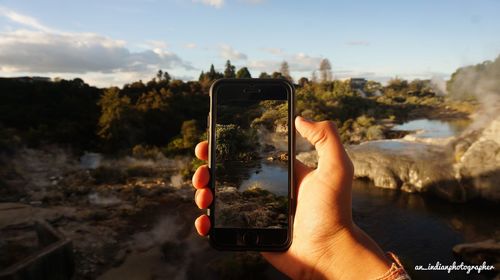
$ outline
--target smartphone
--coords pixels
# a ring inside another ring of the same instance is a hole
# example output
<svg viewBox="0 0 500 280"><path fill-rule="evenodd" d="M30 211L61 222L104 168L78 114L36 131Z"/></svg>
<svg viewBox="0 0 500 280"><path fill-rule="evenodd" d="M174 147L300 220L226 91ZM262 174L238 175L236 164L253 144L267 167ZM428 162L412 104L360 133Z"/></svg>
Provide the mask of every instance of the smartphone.
<svg viewBox="0 0 500 280"><path fill-rule="evenodd" d="M213 83L210 90L209 137L209 167L211 176L210 185L214 199L207 213L211 219L210 242L215 249L224 250L283 251L288 249L292 241L294 194L293 166L295 157L294 96L294 86L285 79L220 79Z"/></svg>

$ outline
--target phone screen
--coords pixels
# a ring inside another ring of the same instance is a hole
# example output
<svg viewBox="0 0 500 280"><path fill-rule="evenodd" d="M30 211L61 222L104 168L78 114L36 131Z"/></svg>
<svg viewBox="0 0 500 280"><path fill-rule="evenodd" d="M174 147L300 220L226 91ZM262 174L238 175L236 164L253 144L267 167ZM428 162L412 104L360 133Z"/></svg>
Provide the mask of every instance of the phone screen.
<svg viewBox="0 0 500 280"><path fill-rule="evenodd" d="M220 93L217 97L217 103L215 123L215 203L214 216L215 228L222 228L283 229L288 227L289 173L289 105L286 92L264 95L245 94L225 91Z"/></svg>

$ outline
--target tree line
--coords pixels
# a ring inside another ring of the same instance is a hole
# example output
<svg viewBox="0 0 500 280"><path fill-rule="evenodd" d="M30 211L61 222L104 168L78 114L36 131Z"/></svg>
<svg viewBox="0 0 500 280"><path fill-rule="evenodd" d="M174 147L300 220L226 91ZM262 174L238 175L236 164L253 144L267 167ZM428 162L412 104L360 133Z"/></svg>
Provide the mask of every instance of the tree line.
<svg viewBox="0 0 500 280"><path fill-rule="evenodd" d="M147 82L137 81L123 86L102 89L90 86L80 79L49 81L27 81L22 79L0 78L0 151L5 152L21 146L37 147L48 144L66 145L78 151L91 150L112 153L132 150L136 147L159 147L166 153L188 152L198 140L204 138L209 103L208 90L214 80L220 78L252 78L247 66L237 69L228 59L222 72L218 72L212 64L208 71L202 71L197 81L184 81L175 79L166 71L159 70L156 76ZM414 108L438 106L446 98L437 94L429 80L418 80L408 81L396 78L383 85L374 81L367 81L362 90L364 96L347 81L333 79L331 62L325 59L320 62L318 71L314 71L310 78L303 77L296 81L291 78L289 64L285 61L280 65L280 69L272 73L263 72L257 77L289 79L297 86L297 113L315 119L330 119L337 122L345 141L352 142L383 137L379 129L373 128L379 119L404 119ZM479 65L458 69L447 84L452 95L460 96L455 88L464 89L456 85L463 79L464 73L469 73L472 69L482 77L497 76L500 62L498 57L494 62L486 62ZM268 116L263 116L263 122L270 121Z"/></svg>

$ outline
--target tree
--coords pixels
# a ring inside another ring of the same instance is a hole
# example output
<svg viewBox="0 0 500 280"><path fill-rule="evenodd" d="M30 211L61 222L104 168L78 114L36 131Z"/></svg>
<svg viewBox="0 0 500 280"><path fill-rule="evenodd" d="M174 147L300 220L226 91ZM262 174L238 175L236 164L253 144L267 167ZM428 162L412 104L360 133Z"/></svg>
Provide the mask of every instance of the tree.
<svg viewBox="0 0 500 280"><path fill-rule="evenodd" d="M272 73L271 78L275 79L284 78L284 77L281 72L278 72L276 71Z"/></svg>
<svg viewBox="0 0 500 280"><path fill-rule="evenodd" d="M168 84L169 84L171 80L171 76L170 75L166 70L163 75L163 79L167 85Z"/></svg>
<svg viewBox="0 0 500 280"><path fill-rule="evenodd" d="M212 80L216 79L217 73L215 70L214 66L212 63L209 71L207 74L207 77L211 80Z"/></svg>
<svg viewBox="0 0 500 280"><path fill-rule="evenodd" d="M315 69L313 72L312 70L311 77L311 82L313 83L317 83L318 81L316 71Z"/></svg>
<svg viewBox="0 0 500 280"><path fill-rule="evenodd" d="M224 78L235 78L235 66L231 64L230 60L227 60L226 65L226 67L224 73Z"/></svg>
<svg viewBox="0 0 500 280"><path fill-rule="evenodd" d="M163 78L163 72L161 69L159 71L158 69L157 76L158 81L161 81Z"/></svg>
<svg viewBox="0 0 500 280"><path fill-rule="evenodd" d="M396 77L388 81L388 85L385 87L388 89L392 89L394 92L399 93L406 93L406 92L408 89L408 81L400 78L398 77Z"/></svg>
<svg viewBox="0 0 500 280"><path fill-rule="evenodd" d="M330 63L328 59L325 58L321 60L319 69L322 83L323 82L327 82L332 80L332 75L331 70L332 68Z"/></svg>
<svg viewBox="0 0 500 280"><path fill-rule="evenodd" d="M247 67L243 67L241 68L240 68L236 74L236 78L251 78L251 75Z"/></svg>
<svg viewBox="0 0 500 280"><path fill-rule="evenodd" d="M193 148L198 142L200 133L199 133L196 120L189 120L183 122L181 127L181 131L183 142L184 149L185 148Z"/></svg>
<svg viewBox="0 0 500 280"><path fill-rule="evenodd" d="M292 79L290 75L289 66L289 64L285 61L283 61L280 66L280 72L284 78L290 81L292 81Z"/></svg>
<svg viewBox="0 0 500 280"><path fill-rule="evenodd" d="M298 81L299 86L303 87L307 85L308 83L309 85L309 80L305 77L301 77Z"/></svg>
<svg viewBox="0 0 500 280"><path fill-rule="evenodd" d="M105 90L98 104L101 106L101 115L98 122L99 129L98 132L98 136L102 138L109 149L116 150L129 147L136 143L139 137L140 132L141 134L139 117L133 109L130 98L127 96L120 97L120 91L116 86Z"/></svg>
<svg viewBox="0 0 500 280"><path fill-rule="evenodd" d="M267 72L261 72L259 76L259 78L271 78L271 74L270 76Z"/></svg>
<svg viewBox="0 0 500 280"><path fill-rule="evenodd" d="M213 64L212 63L210 69L208 73L206 73L208 79L211 81L218 79L223 77L223 74L219 72L216 71Z"/></svg>
<svg viewBox="0 0 500 280"><path fill-rule="evenodd" d="M204 71L202 69L202 72L200 73L198 81L201 82L206 79L206 75Z"/></svg>

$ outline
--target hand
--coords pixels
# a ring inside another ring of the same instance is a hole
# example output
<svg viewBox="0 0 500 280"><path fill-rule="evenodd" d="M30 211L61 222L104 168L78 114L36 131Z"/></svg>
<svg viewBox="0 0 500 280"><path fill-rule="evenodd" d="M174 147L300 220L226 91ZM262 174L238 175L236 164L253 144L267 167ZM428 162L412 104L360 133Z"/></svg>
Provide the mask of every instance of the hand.
<svg viewBox="0 0 500 280"><path fill-rule="evenodd" d="M333 123L325 121L321 122L312 122L300 117L296 117L295 124L297 131L315 147L318 153L318 167L314 170L295 160L295 166L297 201L293 232L293 241L288 251L280 253L263 252L262 255L276 268L294 279L366 279L379 277L389 270L391 264L374 241L353 223L352 218L351 193L353 173L353 166L341 143L340 138ZM196 189L195 201L200 209L205 209L211 204L213 197L211 190L207 187L209 180L209 168L205 165L198 168L193 177L193 184ZM200 235L207 235L211 226L209 219L206 215L202 215L195 220L196 229ZM204 161L208 159L208 143L205 141L198 144L195 150L196 156Z"/></svg>

